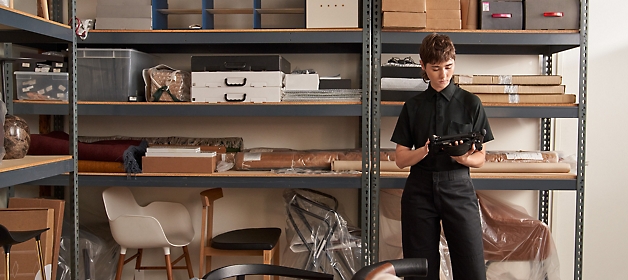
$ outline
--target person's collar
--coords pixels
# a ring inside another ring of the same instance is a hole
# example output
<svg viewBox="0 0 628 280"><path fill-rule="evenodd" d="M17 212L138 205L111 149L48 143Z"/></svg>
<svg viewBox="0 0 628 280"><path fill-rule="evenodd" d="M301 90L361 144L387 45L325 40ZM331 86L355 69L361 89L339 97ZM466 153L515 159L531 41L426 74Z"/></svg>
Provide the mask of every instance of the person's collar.
<svg viewBox="0 0 628 280"><path fill-rule="evenodd" d="M456 87L452 81L450 81L449 85L440 92L447 100L448 101L450 101L452 98L456 89ZM428 85L428 89L425 91L427 92L431 95L429 96L432 97L439 92L436 91L431 85Z"/></svg>

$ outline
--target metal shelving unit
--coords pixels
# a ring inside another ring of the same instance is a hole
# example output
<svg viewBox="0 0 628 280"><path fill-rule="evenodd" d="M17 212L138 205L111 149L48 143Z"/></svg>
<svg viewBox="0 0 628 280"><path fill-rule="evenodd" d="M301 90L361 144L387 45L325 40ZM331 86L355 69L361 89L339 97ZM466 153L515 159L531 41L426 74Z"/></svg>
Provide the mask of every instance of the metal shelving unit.
<svg viewBox="0 0 628 280"><path fill-rule="evenodd" d="M70 133L69 155L63 156L27 156L23 159L5 160L0 164L0 187L9 187L59 175L68 173L64 180L68 188L67 218L73 220L73 238L70 242L70 257L68 261L72 272L71 279L78 279L79 274L78 217L78 199L77 148L76 127L77 120L76 85L76 35L70 26L47 20L10 8L0 6L0 42L4 42L4 57L15 57L12 53L12 44L49 50L68 50L70 65L70 74L69 101L60 107L64 114L69 116ZM15 111L13 107L13 100L12 65L4 62L2 75L5 79L2 83L8 111L13 114L22 114L19 110ZM76 11L76 0L70 0L67 5L69 18L74 19ZM55 11L59 3L55 1Z"/></svg>
<svg viewBox="0 0 628 280"><path fill-rule="evenodd" d="M381 116L398 116L402 103L380 102L380 69L382 53L416 53L423 37L433 31L390 31L381 29L381 0L363 0L363 28L353 29L187 30L126 31L90 31L87 40L79 42L81 47L113 48L133 48L140 51L158 53L362 53L362 102L335 104L292 104L288 103L240 105L214 104L188 104L92 102L79 102L75 113L79 115L120 116L334 116L361 117L361 139L363 155L363 173L353 176L247 176L243 175L225 176L218 175L198 176L118 176L110 174L94 174L77 176L76 182L84 186L107 186L111 185L168 187L175 186L204 187L208 184L224 187L269 188L283 187L306 188L359 188L361 192L361 218L363 254L362 265L376 262L378 253L378 231L379 188L402 188L406 178L379 173L379 166L371 163L379 161L380 121ZM486 104L487 114L493 118L576 118L580 119L578 173L574 176L539 176L535 177L472 175L476 188L489 190L569 190L578 192L578 228L576 246L576 279L581 278L583 200L584 196L584 146L586 101L586 49L587 0L582 0L582 30L551 31L437 30L450 36L456 45L457 54L551 54L579 47L582 53L579 104L570 106L539 104L516 105L504 104ZM67 115L67 104L18 101L12 104L17 114L38 114ZM60 185L68 182L66 174L36 180L37 184Z"/></svg>

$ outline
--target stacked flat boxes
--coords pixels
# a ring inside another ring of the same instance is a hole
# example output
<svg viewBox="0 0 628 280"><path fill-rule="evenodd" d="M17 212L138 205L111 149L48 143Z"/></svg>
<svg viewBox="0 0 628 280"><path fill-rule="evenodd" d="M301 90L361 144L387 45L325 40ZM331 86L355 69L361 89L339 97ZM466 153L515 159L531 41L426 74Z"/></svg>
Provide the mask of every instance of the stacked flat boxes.
<svg viewBox="0 0 628 280"><path fill-rule="evenodd" d="M383 24L383 28L408 28L421 29L426 28L426 0L382 0Z"/></svg>
<svg viewBox="0 0 628 280"><path fill-rule="evenodd" d="M426 0L426 16L427 14L426 25L426 29L461 29L462 25L460 0Z"/></svg>
<svg viewBox="0 0 628 280"><path fill-rule="evenodd" d="M139 30L148 30L152 29L152 17L151 0L135 0L131 2L124 0L99 0L97 4L96 13L95 29L116 29Z"/></svg>

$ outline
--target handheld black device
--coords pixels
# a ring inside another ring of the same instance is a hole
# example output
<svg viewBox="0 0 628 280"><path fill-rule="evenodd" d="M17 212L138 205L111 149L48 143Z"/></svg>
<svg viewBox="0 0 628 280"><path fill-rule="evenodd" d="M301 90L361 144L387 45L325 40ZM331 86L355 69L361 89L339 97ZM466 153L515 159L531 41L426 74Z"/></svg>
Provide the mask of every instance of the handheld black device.
<svg viewBox="0 0 628 280"><path fill-rule="evenodd" d="M458 156L462 155L471 149L471 145L475 145L476 150L482 150L483 139L486 134L486 130L482 128L482 130L478 132L474 132L459 134L443 136L438 136L436 135L430 136L430 150L442 150L451 156ZM458 145L454 145L457 140L459 143Z"/></svg>

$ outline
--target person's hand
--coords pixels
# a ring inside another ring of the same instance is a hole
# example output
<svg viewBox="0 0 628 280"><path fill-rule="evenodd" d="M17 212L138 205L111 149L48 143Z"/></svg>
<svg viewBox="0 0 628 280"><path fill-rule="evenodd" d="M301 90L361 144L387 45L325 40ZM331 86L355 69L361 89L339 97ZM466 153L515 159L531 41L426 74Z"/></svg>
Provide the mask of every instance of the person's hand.
<svg viewBox="0 0 628 280"><path fill-rule="evenodd" d="M465 165L465 162L467 162L468 157L474 153L476 149L474 143L470 148L465 154L458 156L452 156L453 159L457 162L461 164ZM456 146L463 143L461 140L459 141L455 141L454 144Z"/></svg>

